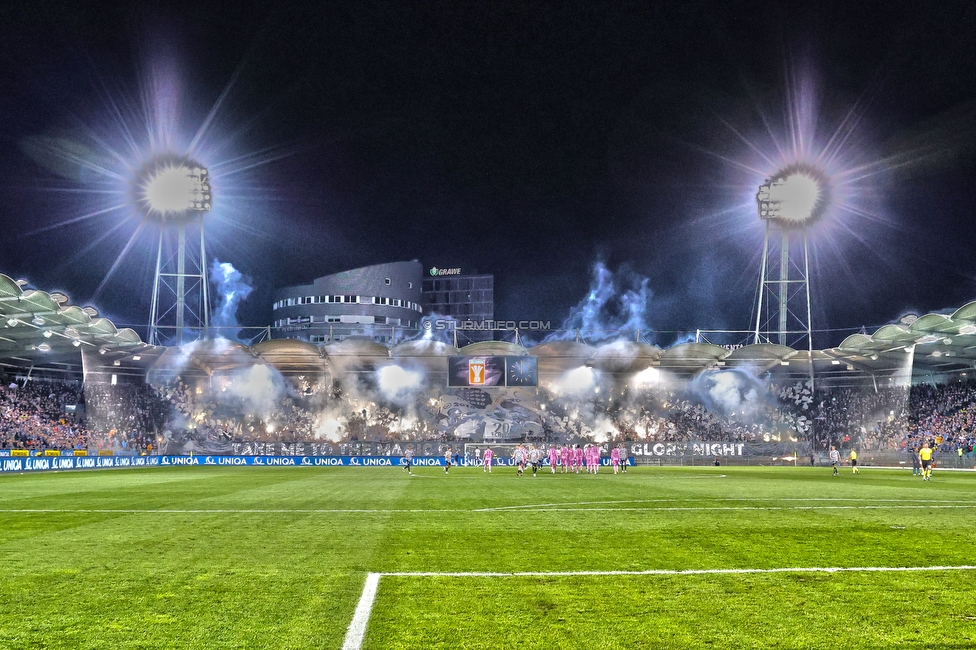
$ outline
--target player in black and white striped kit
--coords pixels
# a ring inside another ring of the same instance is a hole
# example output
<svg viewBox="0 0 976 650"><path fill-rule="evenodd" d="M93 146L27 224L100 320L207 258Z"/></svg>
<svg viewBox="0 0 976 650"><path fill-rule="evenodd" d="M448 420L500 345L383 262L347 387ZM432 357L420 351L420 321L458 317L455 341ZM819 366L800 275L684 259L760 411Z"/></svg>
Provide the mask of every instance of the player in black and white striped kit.
<svg viewBox="0 0 976 650"><path fill-rule="evenodd" d="M541 461L542 455L540 450L533 445L530 445L530 449L528 455L528 459L531 464L533 477L537 477L537 472Z"/></svg>
<svg viewBox="0 0 976 650"><path fill-rule="evenodd" d="M406 463L404 467L408 474L412 475L412 461L414 454L412 447L408 446L404 452L404 459Z"/></svg>
<svg viewBox="0 0 976 650"><path fill-rule="evenodd" d="M838 476L838 467L840 463L840 455L835 446L830 446L829 458L833 471L832 476Z"/></svg>
<svg viewBox="0 0 976 650"><path fill-rule="evenodd" d="M526 460L526 453L524 448L520 443L515 449L513 453L513 459L517 468L517 476L521 477L523 473Z"/></svg>

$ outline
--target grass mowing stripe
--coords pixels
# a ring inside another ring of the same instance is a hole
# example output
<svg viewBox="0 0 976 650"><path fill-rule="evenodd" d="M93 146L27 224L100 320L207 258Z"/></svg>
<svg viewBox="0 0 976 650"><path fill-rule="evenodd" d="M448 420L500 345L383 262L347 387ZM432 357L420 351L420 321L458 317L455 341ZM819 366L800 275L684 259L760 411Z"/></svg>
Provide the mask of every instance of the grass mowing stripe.
<svg viewBox="0 0 976 650"><path fill-rule="evenodd" d="M119 513L124 514L406 514L469 513L516 514L538 512L605 512L656 511L662 512L683 511L751 511L869 510L932 509L976 509L976 504L956 504L949 505L922 504L918 505L807 505L785 506L684 506L634 507L584 507L534 506L464 509L454 508L432 509L53 509L0 509L0 514L88 513L99 514Z"/></svg>

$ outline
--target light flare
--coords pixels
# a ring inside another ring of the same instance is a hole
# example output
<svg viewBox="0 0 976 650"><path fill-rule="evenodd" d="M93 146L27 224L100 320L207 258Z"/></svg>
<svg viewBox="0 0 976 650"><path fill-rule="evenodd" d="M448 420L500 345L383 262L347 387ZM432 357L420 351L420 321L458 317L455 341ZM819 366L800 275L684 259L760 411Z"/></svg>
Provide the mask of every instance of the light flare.
<svg viewBox="0 0 976 650"><path fill-rule="evenodd" d="M96 298L122 266L150 263L160 228L188 213L209 212L208 238L232 244L242 239L224 231L231 229L266 237L272 210L254 211L255 201L267 201L274 195L248 171L296 153L297 146L273 146L241 150L241 145L258 120L229 127L222 118L243 68L239 67L209 109L202 112L185 100L191 96L176 48L158 43L142 62L137 93L121 93L96 70L87 71L96 78L94 111L89 115L64 115L71 129L23 137L20 147L32 160L52 173L42 191L57 192L63 197L51 221L39 224L29 235L73 225L83 233L77 240L88 244L74 254L107 260L107 270L92 298ZM105 235L122 227L118 240ZM142 273L125 271L126 277L140 277ZM241 221L240 214L252 215L249 222Z"/></svg>

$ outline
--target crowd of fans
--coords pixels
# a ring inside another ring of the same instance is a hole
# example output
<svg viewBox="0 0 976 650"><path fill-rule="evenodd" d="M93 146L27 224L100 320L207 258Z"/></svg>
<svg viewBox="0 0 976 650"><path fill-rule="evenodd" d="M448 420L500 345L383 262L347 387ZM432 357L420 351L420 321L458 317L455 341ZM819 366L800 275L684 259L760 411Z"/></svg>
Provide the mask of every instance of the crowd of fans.
<svg viewBox="0 0 976 650"><path fill-rule="evenodd" d="M589 398L584 402L573 399L554 399L548 410L547 431L564 432L583 438L608 430L610 440L644 440L652 442L714 441L737 442L777 442L809 439L811 433L813 392L808 383L799 382L764 394L745 391L722 403L702 398L702 393L689 387L682 389L667 388L639 391L604 391Z"/></svg>
<svg viewBox="0 0 976 650"><path fill-rule="evenodd" d="M94 384L82 387L81 382L36 380L18 382L5 379L0 387L0 449L53 450L83 450L89 454L108 449L114 452L149 453L155 446L157 425L166 419L168 413L152 400L153 391L146 386L132 385L105 386Z"/></svg>
<svg viewBox="0 0 976 650"><path fill-rule="evenodd" d="M169 442L225 443L261 441L293 442L327 440L334 442L449 441L478 441L485 431L461 435L437 390L419 392L413 404L384 404L373 396L334 387L318 391L286 390L266 398L259 409L250 395L193 387L178 377L164 385L132 384L113 385L41 380L3 382L0 388L0 449L112 450L117 452L150 453L164 449ZM549 443L589 437L604 441L637 440L652 442L710 441L755 442L811 441L816 449L856 447L865 451L911 450L922 439L933 441L943 450L971 453L976 437L976 382L968 381L887 389L859 388L814 389L805 381L741 395L734 404L715 403L690 388L662 388L635 393L627 389L610 390L581 399L564 399L540 390L535 404L505 404L508 414L538 423L526 428L528 437Z"/></svg>
<svg viewBox="0 0 976 650"><path fill-rule="evenodd" d="M0 389L0 449L86 449L92 440L88 430L78 422L72 410L64 407L76 405L79 400L80 384L57 382L30 382L22 386L14 382L5 381Z"/></svg>

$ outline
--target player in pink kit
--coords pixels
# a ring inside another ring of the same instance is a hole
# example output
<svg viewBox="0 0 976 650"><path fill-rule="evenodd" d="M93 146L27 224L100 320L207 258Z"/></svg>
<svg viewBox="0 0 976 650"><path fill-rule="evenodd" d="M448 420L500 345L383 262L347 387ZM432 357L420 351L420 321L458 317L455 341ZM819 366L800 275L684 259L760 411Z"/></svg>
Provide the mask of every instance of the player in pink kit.
<svg viewBox="0 0 976 650"><path fill-rule="evenodd" d="M559 455L559 450L555 445L551 445L548 451L548 456L550 465L551 473L554 474L556 473L556 466L558 461Z"/></svg>
<svg viewBox="0 0 976 650"><path fill-rule="evenodd" d="M597 474L599 470L600 463L601 457L601 451L599 445L594 444L591 448L592 468L592 473Z"/></svg>
<svg viewBox="0 0 976 650"><path fill-rule="evenodd" d="M610 453L610 461L613 469L614 474L618 474L620 467L620 452L619 447L614 447Z"/></svg>
<svg viewBox="0 0 976 650"><path fill-rule="evenodd" d="M486 448L483 455L483 464L484 462L483 472L492 473L493 452L490 448Z"/></svg>
<svg viewBox="0 0 976 650"><path fill-rule="evenodd" d="M560 450L561 471L564 473L569 471L570 455L571 451L567 445L563 444Z"/></svg>
<svg viewBox="0 0 976 650"><path fill-rule="evenodd" d="M574 445L573 452L572 466L573 466L574 473L579 473L584 461L584 450L577 445Z"/></svg>

